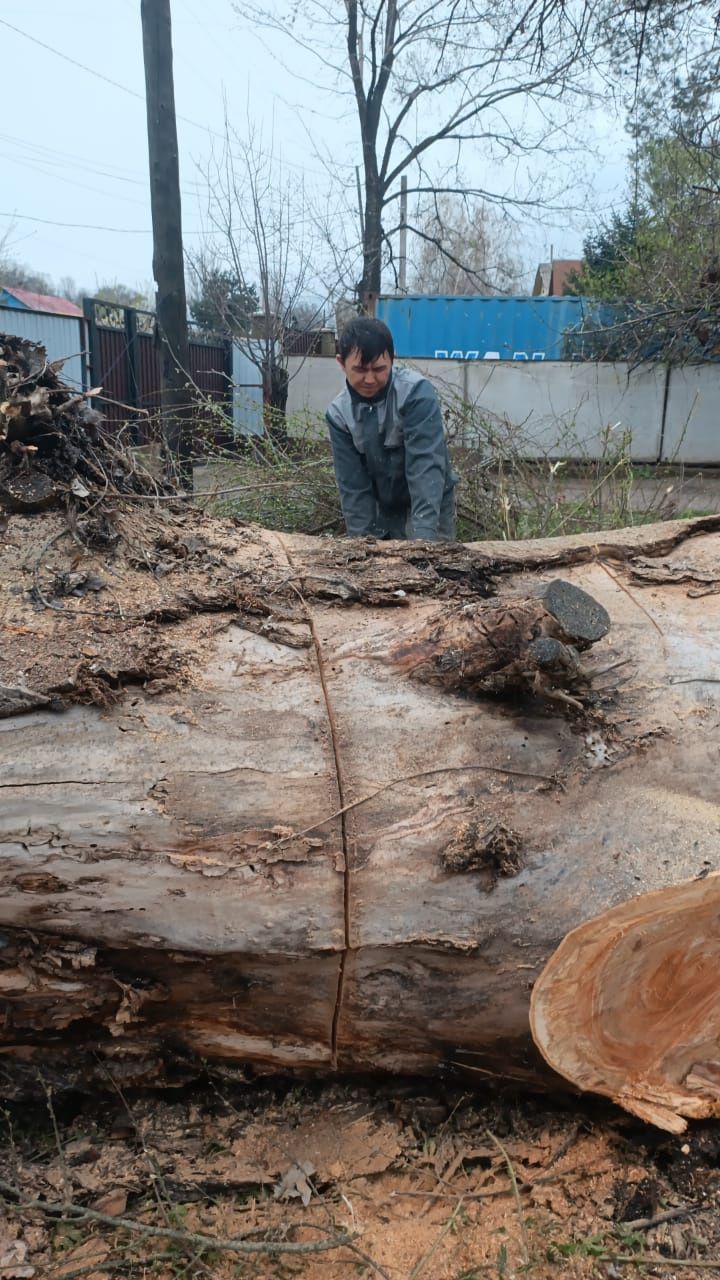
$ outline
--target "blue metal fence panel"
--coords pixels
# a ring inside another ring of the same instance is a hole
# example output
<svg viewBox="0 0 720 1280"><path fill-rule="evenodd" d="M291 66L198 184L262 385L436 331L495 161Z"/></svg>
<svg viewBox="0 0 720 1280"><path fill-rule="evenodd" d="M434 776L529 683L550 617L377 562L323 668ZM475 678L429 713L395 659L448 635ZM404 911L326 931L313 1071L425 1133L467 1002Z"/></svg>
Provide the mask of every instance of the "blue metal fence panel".
<svg viewBox="0 0 720 1280"><path fill-rule="evenodd" d="M79 389L88 389L87 352L88 346L86 321L79 318L12 308L0 307L0 331L40 343L45 347L49 361L65 360L61 376L63 380Z"/></svg>
<svg viewBox="0 0 720 1280"><path fill-rule="evenodd" d="M450 359L555 360L567 358L564 349L564 335L582 324L584 299L569 297L502 297L423 295L382 296L378 301L376 315L391 328L398 357L448 358Z"/></svg>
<svg viewBox="0 0 720 1280"><path fill-rule="evenodd" d="M257 366L246 352L242 351L238 345L234 343L232 368L233 384L233 428L235 435L262 435L264 431L263 418L263 392L261 374Z"/></svg>

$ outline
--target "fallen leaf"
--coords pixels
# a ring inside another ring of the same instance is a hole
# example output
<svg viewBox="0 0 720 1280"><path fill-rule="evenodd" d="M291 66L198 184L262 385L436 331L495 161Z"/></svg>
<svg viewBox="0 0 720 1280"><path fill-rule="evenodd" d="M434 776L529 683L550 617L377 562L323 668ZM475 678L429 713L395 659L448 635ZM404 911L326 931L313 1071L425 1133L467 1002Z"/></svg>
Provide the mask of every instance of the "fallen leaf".
<svg viewBox="0 0 720 1280"><path fill-rule="evenodd" d="M120 1216L125 1213L127 1206L127 1192L121 1189L113 1189L101 1196L91 1204L91 1208L95 1211L110 1216Z"/></svg>
<svg viewBox="0 0 720 1280"><path fill-rule="evenodd" d="M308 1180L316 1171L312 1163L308 1161L293 1163L283 1175L279 1183L275 1187L274 1192L276 1199L287 1200L294 1198L300 1198L305 1208L309 1204L313 1193L313 1189Z"/></svg>
<svg viewBox="0 0 720 1280"><path fill-rule="evenodd" d="M26 1263L27 1253L27 1244L22 1240L13 1240L0 1255L0 1277L4 1280L28 1280L36 1274L36 1270L33 1266Z"/></svg>

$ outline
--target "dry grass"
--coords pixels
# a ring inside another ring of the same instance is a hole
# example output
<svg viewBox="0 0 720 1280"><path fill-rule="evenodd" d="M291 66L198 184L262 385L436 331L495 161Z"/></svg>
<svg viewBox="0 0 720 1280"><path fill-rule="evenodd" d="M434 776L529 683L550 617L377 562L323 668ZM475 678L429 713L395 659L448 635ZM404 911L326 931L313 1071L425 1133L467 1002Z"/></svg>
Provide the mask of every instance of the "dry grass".
<svg viewBox="0 0 720 1280"><path fill-rule="evenodd" d="M562 427L544 455L539 456L525 430L471 416L467 406L451 406L448 417L452 461L459 478L457 493L457 537L462 541L493 539L513 540L618 528L691 514L703 514L707 508L694 497L694 488L681 469L673 467L637 467L632 463L630 433L608 428L595 443L594 457L584 456L572 427ZM343 534L343 525L329 448L319 424L304 417L289 422L285 443L247 442L239 456L209 451L195 473L195 492L211 511L287 532Z"/></svg>

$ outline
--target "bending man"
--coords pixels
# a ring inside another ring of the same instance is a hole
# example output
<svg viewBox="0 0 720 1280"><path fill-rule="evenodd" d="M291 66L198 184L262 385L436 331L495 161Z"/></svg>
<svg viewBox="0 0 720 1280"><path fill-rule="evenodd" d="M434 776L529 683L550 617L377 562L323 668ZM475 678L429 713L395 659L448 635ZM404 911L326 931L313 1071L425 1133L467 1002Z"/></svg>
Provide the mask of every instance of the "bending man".
<svg viewBox="0 0 720 1280"><path fill-rule="evenodd" d="M394 344L389 328L379 320L357 316L340 333L337 360L345 372L346 386L326 411L336 476L347 533L352 536L372 535L384 539L454 540L454 475L450 464L438 395L428 380L413 371L394 367Z"/></svg>

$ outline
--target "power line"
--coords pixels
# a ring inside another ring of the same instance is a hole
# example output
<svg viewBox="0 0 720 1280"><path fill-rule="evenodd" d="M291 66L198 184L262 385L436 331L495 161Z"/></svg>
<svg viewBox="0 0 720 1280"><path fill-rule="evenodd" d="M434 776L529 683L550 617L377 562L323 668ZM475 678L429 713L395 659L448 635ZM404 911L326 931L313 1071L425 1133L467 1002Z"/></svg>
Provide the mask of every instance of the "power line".
<svg viewBox="0 0 720 1280"><path fill-rule="evenodd" d="M145 104L145 95L107 76L84 64L5 20L0 18L0 24L70 64L136 99ZM207 126L182 115L178 115L178 119L223 141L225 136L218 133Z"/></svg>
<svg viewBox="0 0 720 1280"><path fill-rule="evenodd" d="M54 145L48 146L40 143L35 140L0 132L0 141L10 145L25 148L31 152L40 153L37 158L60 166L69 161L76 167L85 169L93 173L139 185L147 186L147 177L129 176L139 172L112 164L107 158L103 156L103 169L98 168L95 163L89 162L87 158L61 149Z"/></svg>
<svg viewBox="0 0 720 1280"><path fill-rule="evenodd" d="M75 154L50 147L45 147L30 140L0 133L0 142L16 147L29 149L29 156L21 156L5 155L15 163L27 165L41 165L63 170L71 163L73 169L81 170L95 176L105 177L113 181L124 182L141 188L147 192L147 178L128 176L131 171L122 172L115 166L109 166L119 171L113 172L108 169L100 168ZM206 189L201 184L189 183L188 187L182 188L183 194L192 199L197 198L198 192ZM105 195L112 199L127 198L101 191L99 188L87 187L98 194ZM59 175L63 181L78 183L63 175ZM137 202L146 204L145 200Z"/></svg>
<svg viewBox="0 0 720 1280"><path fill-rule="evenodd" d="M138 99L144 103L144 95L89 67L25 31L15 26L6 20L0 18L0 24L70 64L107 83L125 93Z"/></svg>
<svg viewBox="0 0 720 1280"><path fill-rule="evenodd" d="M113 258L106 253L96 254L76 247L72 250L74 258L82 258L93 264L92 269L95 275L96 280L104 280L112 278L118 278L126 273L126 267L119 265L113 265ZM52 240L43 235L42 246L59 250L63 255L67 254L67 243ZM31 240L36 233L29 233L27 239ZM88 295L94 291L88 288Z"/></svg>
<svg viewBox="0 0 720 1280"><path fill-rule="evenodd" d="M131 203L146 209L148 202L125 194L114 194L87 183L68 177L64 172L57 173L47 168L47 163L40 158L31 160L6 153L0 151L0 157L12 164L21 166L44 176L51 177L54 183L58 181L112 200Z"/></svg>
<svg viewBox="0 0 720 1280"><path fill-rule="evenodd" d="M123 228L92 224L82 224L43 218L31 215L25 215L15 211L0 211L0 217L25 221L61 228L77 229L102 231L117 234L135 234L152 235L152 228ZM206 236L210 238L217 235L227 235L226 229L212 224L209 228L184 229L183 236ZM315 220L312 216L294 220L290 228L291 232L309 225L315 225Z"/></svg>
<svg viewBox="0 0 720 1280"><path fill-rule="evenodd" d="M0 24L73 66L125 93L145 104L145 96L140 93L84 64L18 27L4 19L0 18ZM177 113L177 119L225 143L228 141L227 136L190 118ZM287 166L299 170L304 173L320 173L304 165L289 161L283 161Z"/></svg>
<svg viewBox="0 0 720 1280"><path fill-rule="evenodd" d="M152 235L152 229L107 227L100 225L65 222L37 217L30 215L25 215L14 212L0 211L0 217L4 217L37 223L62 228L102 231L117 234L135 234ZM206 233L201 229L184 231L184 235L203 235Z"/></svg>

